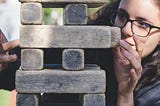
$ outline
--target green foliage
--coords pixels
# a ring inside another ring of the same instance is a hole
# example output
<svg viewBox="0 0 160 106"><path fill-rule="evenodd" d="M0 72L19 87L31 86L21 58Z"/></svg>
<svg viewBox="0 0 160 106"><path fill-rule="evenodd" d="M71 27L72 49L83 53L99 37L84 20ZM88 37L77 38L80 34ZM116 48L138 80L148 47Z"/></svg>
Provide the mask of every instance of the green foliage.
<svg viewBox="0 0 160 106"><path fill-rule="evenodd" d="M43 24L49 24L50 19L50 15L52 11L52 9L50 8L43 8Z"/></svg>
<svg viewBox="0 0 160 106"><path fill-rule="evenodd" d="M52 24L51 20L52 22L51 15L52 10L53 11L57 11L57 12L59 16L63 15L63 9L61 8L43 8L43 24L45 25Z"/></svg>

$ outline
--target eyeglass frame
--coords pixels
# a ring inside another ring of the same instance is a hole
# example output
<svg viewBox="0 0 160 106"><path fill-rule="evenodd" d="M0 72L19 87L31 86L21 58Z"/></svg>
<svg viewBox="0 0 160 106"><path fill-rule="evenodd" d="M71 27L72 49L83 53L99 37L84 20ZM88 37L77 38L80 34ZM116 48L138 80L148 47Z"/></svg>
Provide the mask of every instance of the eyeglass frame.
<svg viewBox="0 0 160 106"><path fill-rule="evenodd" d="M149 28L149 29L147 34L143 36L142 35L138 35L136 34L138 36L143 37L147 37L150 33L152 28L156 28L160 30L160 27L153 25L150 24L141 20L132 20L128 17L130 16L128 16L123 13L121 13L123 16L124 14L124 16L126 19L126 21L123 26L118 26L117 27L121 28L121 29L125 27L128 22L131 22L131 30L134 35L135 33L134 34L133 27L133 22L136 21L141 21L150 27ZM121 11L116 10L112 10L111 14L112 12L111 17L111 24L114 26L116 26L114 23L116 22L114 22L115 20L118 12L119 14L120 12ZM116 13L116 15L115 16L112 14ZM114 17L113 18L113 16L114 16ZM114 20L113 21L113 19L114 19Z"/></svg>

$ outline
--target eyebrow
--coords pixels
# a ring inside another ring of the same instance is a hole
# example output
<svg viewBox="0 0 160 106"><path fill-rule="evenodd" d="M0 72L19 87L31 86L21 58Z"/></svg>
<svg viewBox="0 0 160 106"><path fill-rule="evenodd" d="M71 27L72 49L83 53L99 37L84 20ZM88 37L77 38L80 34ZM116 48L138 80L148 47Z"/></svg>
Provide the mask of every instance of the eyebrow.
<svg viewBox="0 0 160 106"><path fill-rule="evenodd" d="M136 20L141 20L147 22L145 23L149 23L153 25L153 22L145 18L141 17L136 17ZM128 16L129 18L129 14L122 8L119 8L118 11L122 12Z"/></svg>
<svg viewBox="0 0 160 106"><path fill-rule="evenodd" d="M150 21L145 18L141 17L136 17L136 19L146 21L144 22L149 23L153 25L153 22Z"/></svg>

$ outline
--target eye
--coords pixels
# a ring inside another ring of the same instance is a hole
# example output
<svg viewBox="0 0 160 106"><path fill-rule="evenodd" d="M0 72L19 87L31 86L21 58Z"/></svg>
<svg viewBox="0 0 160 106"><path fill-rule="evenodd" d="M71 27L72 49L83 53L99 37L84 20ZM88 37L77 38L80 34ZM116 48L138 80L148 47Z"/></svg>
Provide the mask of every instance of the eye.
<svg viewBox="0 0 160 106"><path fill-rule="evenodd" d="M147 23L141 20L137 20L136 23L136 24L138 27L146 29L146 28L150 28L150 24Z"/></svg>

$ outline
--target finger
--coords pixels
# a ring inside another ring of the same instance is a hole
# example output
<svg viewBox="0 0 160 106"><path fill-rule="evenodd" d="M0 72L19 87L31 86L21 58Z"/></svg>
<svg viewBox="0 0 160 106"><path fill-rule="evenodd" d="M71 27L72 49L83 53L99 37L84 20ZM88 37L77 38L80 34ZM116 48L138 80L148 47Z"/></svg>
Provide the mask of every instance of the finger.
<svg viewBox="0 0 160 106"><path fill-rule="evenodd" d="M117 58L119 57L120 53L120 48L118 47L114 48L113 49L114 57Z"/></svg>
<svg viewBox="0 0 160 106"><path fill-rule="evenodd" d="M15 62L17 59L17 55L13 54L14 55L0 55L0 63L4 63Z"/></svg>
<svg viewBox="0 0 160 106"><path fill-rule="evenodd" d="M133 38L135 42L136 47L136 51L137 51L140 57L142 57L143 50L144 44L141 40L136 37L138 36L133 36Z"/></svg>
<svg viewBox="0 0 160 106"><path fill-rule="evenodd" d="M137 85L138 80L139 80L135 71L135 69L131 69L130 72L130 85L134 90L136 83Z"/></svg>
<svg viewBox="0 0 160 106"><path fill-rule="evenodd" d="M121 60L122 61L127 59L122 55L121 50L120 44L118 47L117 45L117 47L113 49L114 54L114 58L117 60Z"/></svg>
<svg viewBox="0 0 160 106"><path fill-rule="evenodd" d="M140 62L139 59L135 58L136 57L127 51L125 50L121 52L124 54L124 55L128 60L132 66L136 71L137 74L140 75L142 70L141 60Z"/></svg>
<svg viewBox="0 0 160 106"><path fill-rule="evenodd" d="M6 51L10 50L19 46L19 39L11 41L10 41L3 44L2 45L3 50Z"/></svg>
<svg viewBox="0 0 160 106"><path fill-rule="evenodd" d="M136 50L132 48L131 45L126 42L127 41L121 40L120 42L120 46L126 50L130 53L135 55L135 57L139 58L139 54L135 51Z"/></svg>

